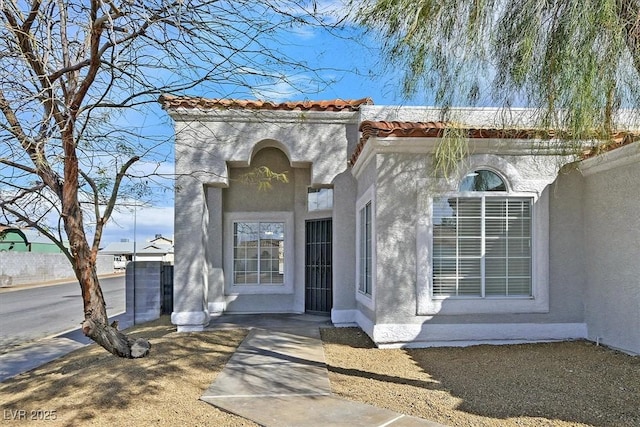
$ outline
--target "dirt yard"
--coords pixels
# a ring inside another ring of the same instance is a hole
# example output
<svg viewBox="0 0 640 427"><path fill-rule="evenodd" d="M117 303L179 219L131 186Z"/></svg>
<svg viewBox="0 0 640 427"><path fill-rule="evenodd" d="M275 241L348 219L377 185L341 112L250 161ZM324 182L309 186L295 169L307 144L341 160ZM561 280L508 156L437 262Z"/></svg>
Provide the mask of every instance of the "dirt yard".
<svg viewBox="0 0 640 427"><path fill-rule="evenodd" d="M374 348L370 340L359 328L325 329L322 334L333 393L341 396L453 426L585 426L640 427L640 357L634 357L581 341L562 343L427 349L403 350L382 350Z"/></svg>
<svg viewBox="0 0 640 427"><path fill-rule="evenodd" d="M506 346L410 350L380 350L375 348L363 332L356 328L334 329L322 330L328 368L333 390L336 395L455 426L640 426L640 358L626 355L584 342ZM256 426L251 421L226 413L198 400L203 391L209 386L246 334L245 330L223 330L178 335L166 316L159 320L133 329L133 335L150 338L153 346L150 357L137 360L118 359L93 344L32 371L0 383L0 414L3 425L32 424L58 426ZM19 415L23 410L27 418L49 417L49 421L11 421Z"/></svg>
<svg viewBox="0 0 640 427"><path fill-rule="evenodd" d="M246 334L246 330L227 330L214 332L177 334L166 315L157 321L130 329L132 336L143 336L152 342L151 354L147 358L131 360L117 358L96 345L86 347L36 369L0 383L0 414L4 415L1 425L18 425L22 423L45 426L257 426L253 422L221 411L198 399L222 369ZM26 420L12 422L9 418L22 418L19 411L24 411ZM37 417L49 419L39 421Z"/></svg>

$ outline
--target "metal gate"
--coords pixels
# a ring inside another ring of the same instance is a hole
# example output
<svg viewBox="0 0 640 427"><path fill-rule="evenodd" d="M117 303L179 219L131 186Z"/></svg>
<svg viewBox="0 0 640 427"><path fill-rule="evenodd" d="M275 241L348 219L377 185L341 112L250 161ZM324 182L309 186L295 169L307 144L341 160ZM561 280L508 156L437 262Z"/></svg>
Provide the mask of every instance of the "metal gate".
<svg viewBox="0 0 640 427"><path fill-rule="evenodd" d="M161 291L162 295L161 302L161 314L171 314L173 310L173 279L174 265L162 265L161 270Z"/></svg>
<svg viewBox="0 0 640 427"><path fill-rule="evenodd" d="M306 221L306 240L305 263L305 309L307 312L330 313L332 306L332 219L321 219L319 220L310 220Z"/></svg>

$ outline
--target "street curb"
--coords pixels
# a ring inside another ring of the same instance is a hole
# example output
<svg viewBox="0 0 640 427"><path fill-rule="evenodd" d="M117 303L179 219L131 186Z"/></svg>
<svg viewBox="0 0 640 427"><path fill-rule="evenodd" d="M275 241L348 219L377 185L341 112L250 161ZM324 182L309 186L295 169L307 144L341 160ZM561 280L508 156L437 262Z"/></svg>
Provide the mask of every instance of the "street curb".
<svg viewBox="0 0 640 427"><path fill-rule="evenodd" d="M67 277L69 278L58 279L50 281L44 282L36 282L19 284L15 285L5 286L0 286L0 293L8 292L27 289L34 289L44 287L73 283L77 282L77 278L73 277ZM120 272L116 273L111 273L107 274L99 275L99 279L116 277L125 276L125 272Z"/></svg>

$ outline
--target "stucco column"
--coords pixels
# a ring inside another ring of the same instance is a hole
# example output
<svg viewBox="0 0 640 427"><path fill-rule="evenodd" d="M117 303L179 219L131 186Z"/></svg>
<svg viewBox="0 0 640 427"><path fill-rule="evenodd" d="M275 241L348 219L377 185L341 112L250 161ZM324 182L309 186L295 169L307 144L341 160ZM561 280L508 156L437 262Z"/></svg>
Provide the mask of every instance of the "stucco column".
<svg viewBox="0 0 640 427"><path fill-rule="evenodd" d="M349 170L337 176L334 182L333 229L333 306L331 316L333 324L346 324L356 322L356 294L355 261L356 221L355 204L356 182Z"/></svg>
<svg viewBox="0 0 640 427"><path fill-rule="evenodd" d="M176 325L178 332L202 331L209 321L209 315L207 307L207 275L205 259L205 246L207 225L208 221L203 184L193 177L179 175L176 180L175 207L175 239L174 248L175 256L174 279L174 310L171 316L172 323Z"/></svg>
<svg viewBox="0 0 640 427"><path fill-rule="evenodd" d="M206 190L206 199L208 214L207 243L205 249L208 274L208 310L211 315L218 315L225 311L226 307L226 302L224 294L223 248L223 222L222 189L215 187L208 187Z"/></svg>

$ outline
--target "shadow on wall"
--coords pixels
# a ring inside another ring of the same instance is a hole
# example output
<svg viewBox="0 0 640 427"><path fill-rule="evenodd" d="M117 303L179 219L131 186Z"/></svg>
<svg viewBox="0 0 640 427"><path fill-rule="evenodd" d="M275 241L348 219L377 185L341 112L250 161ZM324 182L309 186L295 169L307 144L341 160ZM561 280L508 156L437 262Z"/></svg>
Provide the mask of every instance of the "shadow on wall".
<svg viewBox="0 0 640 427"><path fill-rule="evenodd" d="M253 161L252 157L259 151L266 148L276 148L282 151L291 162L292 167L310 167L314 176L332 175L347 167L347 157L355 146L358 137L356 125L336 125L341 131L336 133L336 127L314 123L306 123L303 118L299 122L282 124L277 123L253 121L229 121L208 126L197 121L180 123L184 128L179 131L181 136L176 144L176 175L181 176L190 176L205 184L228 184L228 166L237 167L248 167ZM332 142L336 139L351 138L343 142L346 146ZM325 182L311 184L329 184Z"/></svg>

